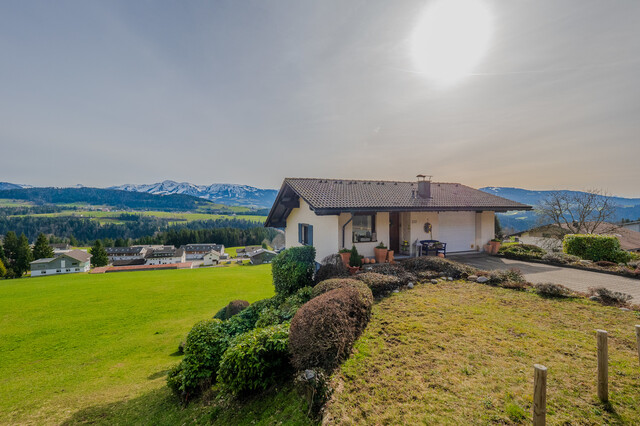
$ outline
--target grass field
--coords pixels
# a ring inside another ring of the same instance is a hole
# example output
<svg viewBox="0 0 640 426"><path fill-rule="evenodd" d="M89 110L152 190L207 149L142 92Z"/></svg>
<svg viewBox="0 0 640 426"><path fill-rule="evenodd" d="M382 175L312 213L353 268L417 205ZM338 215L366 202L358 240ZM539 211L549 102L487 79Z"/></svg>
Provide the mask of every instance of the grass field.
<svg viewBox="0 0 640 426"><path fill-rule="evenodd" d="M461 282L419 285L413 290L393 295L374 306L372 320L356 345L355 352L334 379L335 394L325 419L331 424L501 424L530 423L533 387L533 364L539 363L548 367L547 418L548 424L640 424L640 370L635 346L634 325L640 323L640 314L602 306L584 299L545 299L535 294ZM595 328L609 331L609 351L610 405L601 404L596 398L596 345Z"/></svg>
<svg viewBox="0 0 640 426"><path fill-rule="evenodd" d="M110 212L105 211L79 210L67 210L54 213L31 214L30 217L80 217L89 218L97 221L102 224L110 223L121 224L125 222L119 220L118 216L124 213L139 214L146 216L168 219L170 224L177 224L195 221L200 221L220 219L236 219L252 221L261 224L266 220L266 216L250 215L230 215L202 213L189 213L150 211L139 212L135 211L131 212L122 212L118 211ZM15 215L18 216L26 216L24 215Z"/></svg>
<svg viewBox="0 0 640 426"><path fill-rule="evenodd" d="M101 413L91 421L98 421L105 417L104 411L120 413L110 423L185 423L195 411L210 419L212 414L197 404L183 411L165 388L165 372L181 359L175 354L178 345L196 321L210 317L230 300L240 298L252 302L273 295L269 265L258 266L118 273L100 275L81 274L0 281L0 424L56 424L66 420L79 421L95 412ZM283 398L278 393L272 398Z"/></svg>

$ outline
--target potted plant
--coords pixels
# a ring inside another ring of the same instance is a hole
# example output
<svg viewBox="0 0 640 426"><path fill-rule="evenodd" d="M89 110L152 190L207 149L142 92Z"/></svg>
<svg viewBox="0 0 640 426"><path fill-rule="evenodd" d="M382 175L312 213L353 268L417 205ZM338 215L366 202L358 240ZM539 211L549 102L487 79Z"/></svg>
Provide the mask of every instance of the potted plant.
<svg viewBox="0 0 640 426"><path fill-rule="evenodd" d="M383 242L380 242L380 244L374 248L374 252L376 261L378 263L384 263L387 257L388 250L386 246L385 246Z"/></svg>
<svg viewBox="0 0 640 426"><path fill-rule="evenodd" d="M360 256L354 244L350 252L349 265L350 274L351 272L352 276L354 274L359 270L362 265L362 256Z"/></svg>
<svg viewBox="0 0 640 426"><path fill-rule="evenodd" d="M499 249L501 245L501 241L499 238L495 238L491 240L490 240L489 244L491 248L491 254L497 254Z"/></svg>
<svg viewBox="0 0 640 426"><path fill-rule="evenodd" d="M348 267L351 254L351 251L345 248L339 251L339 255L340 255L345 266Z"/></svg>

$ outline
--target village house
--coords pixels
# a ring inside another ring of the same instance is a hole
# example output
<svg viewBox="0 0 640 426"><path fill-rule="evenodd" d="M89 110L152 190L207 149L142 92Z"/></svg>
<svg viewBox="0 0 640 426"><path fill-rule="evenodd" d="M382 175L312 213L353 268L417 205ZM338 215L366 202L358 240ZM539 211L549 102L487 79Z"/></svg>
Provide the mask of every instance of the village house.
<svg viewBox="0 0 640 426"><path fill-rule="evenodd" d="M80 250L73 250L68 252L60 254L53 258L45 258L36 260L30 263L31 267L31 277L39 276L63 274L84 272L88 272L90 269L90 263L91 255L84 251Z"/></svg>
<svg viewBox="0 0 640 426"><path fill-rule="evenodd" d="M218 253L218 257L224 253L224 245L220 244L188 244L180 247L185 251L187 260L203 260L204 256L212 251L216 251Z"/></svg>
<svg viewBox="0 0 640 426"><path fill-rule="evenodd" d="M220 262L221 257L220 253L214 250L211 250L211 251L205 254L202 258L203 263L201 264L204 266L211 266L216 265Z"/></svg>
<svg viewBox="0 0 640 426"><path fill-rule="evenodd" d="M307 245L315 246L317 261L344 248L349 249L354 245L362 256L373 256L375 247L383 242L390 250L407 255L416 255L420 250L420 241L435 240L445 243L447 253L479 251L495 236L495 212L531 210L531 206L486 193L458 183L439 183L428 180L420 174L415 182L313 178L286 178L268 215L265 226L285 229L285 248Z"/></svg>
<svg viewBox="0 0 640 426"><path fill-rule="evenodd" d="M119 261L127 261L145 259L145 257L149 248L144 246L134 246L132 247L109 247L105 248L108 257L110 262Z"/></svg>
<svg viewBox="0 0 640 426"><path fill-rule="evenodd" d="M159 248L148 249L145 258L146 260L145 265L163 265L179 263L186 263L186 257L185 250L181 248L176 248L173 246L164 246Z"/></svg>
<svg viewBox="0 0 640 426"><path fill-rule="evenodd" d="M251 264L256 265L262 264L269 263L277 256L277 253L273 251L260 248L250 252L246 254L249 259Z"/></svg>

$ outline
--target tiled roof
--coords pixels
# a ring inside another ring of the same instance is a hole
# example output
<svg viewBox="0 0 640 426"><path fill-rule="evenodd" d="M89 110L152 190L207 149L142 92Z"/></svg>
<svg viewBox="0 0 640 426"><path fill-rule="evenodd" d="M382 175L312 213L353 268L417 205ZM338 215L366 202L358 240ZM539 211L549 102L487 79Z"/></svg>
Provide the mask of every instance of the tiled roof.
<svg viewBox="0 0 640 426"><path fill-rule="evenodd" d="M420 198L416 195L418 188L417 182L406 182L304 178L286 178L284 184L289 186L315 210L382 209L391 209L404 208L412 210L436 210L440 209L453 210L495 209L500 210L530 210L530 206L480 191L476 189L457 183L431 183L431 198L426 199Z"/></svg>
<svg viewBox="0 0 640 426"><path fill-rule="evenodd" d="M92 256L92 255L82 250L76 250L78 249L62 254L65 255L81 262L85 262L89 261Z"/></svg>

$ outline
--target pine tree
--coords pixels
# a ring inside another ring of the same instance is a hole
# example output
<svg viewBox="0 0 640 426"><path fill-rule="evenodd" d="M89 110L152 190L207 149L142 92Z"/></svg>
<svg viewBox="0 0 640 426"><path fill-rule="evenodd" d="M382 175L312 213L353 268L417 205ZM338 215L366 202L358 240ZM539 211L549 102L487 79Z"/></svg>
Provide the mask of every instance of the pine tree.
<svg viewBox="0 0 640 426"><path fill-rule="evenodd" d="M16 275L16 277L21 277L26 272L30 269L30 262L33 261L33 254L31 249L27 238L23 232L18 240L18 245L16 251L16 256L14 264L13 263L12 268Z"/></svg>
<svg viewBox="0 0 640 426"><path fill-rule="evenodd" d="M109 261L107 253L102 244L100 240L96 240L93 246L89 251L92 256L91 260L91 264L95 267L106 266Z"/></svg>
<svg viewBox="0 0 640 426"><path fill-rule="evenodd" d="M11 267L16 259L16 255L18 244L18 239L14 231L8 231L4 238L4 242L3 243L4 247L5 255L8 261L6 265L7 267Z"/></svg>
<svg viewBox="0 0 640 426"><path fill-rule="evenodd" d="M48 244L46 236L42 233L40 233L37 238L33 251L33 258L35 259L50 258L54 257L54 252L51 246Z"/></svg>
<svg viewBox="0 0 640 426"><path fill-rule="evenodd" d="M69 244L73 247L78 247L79 245L79 243L77 239L71 234L69 237Z"/></svg>

